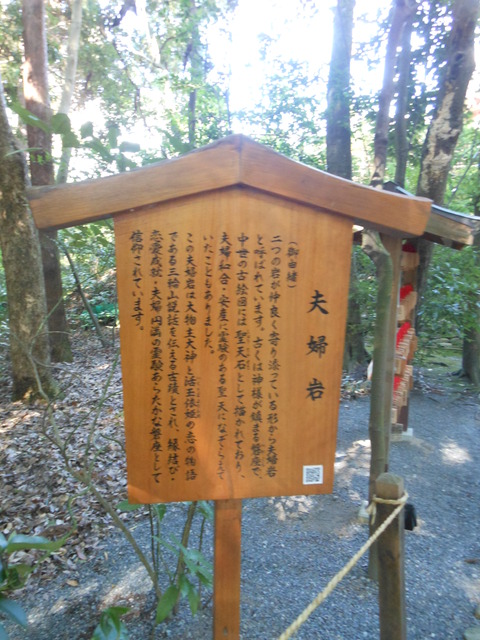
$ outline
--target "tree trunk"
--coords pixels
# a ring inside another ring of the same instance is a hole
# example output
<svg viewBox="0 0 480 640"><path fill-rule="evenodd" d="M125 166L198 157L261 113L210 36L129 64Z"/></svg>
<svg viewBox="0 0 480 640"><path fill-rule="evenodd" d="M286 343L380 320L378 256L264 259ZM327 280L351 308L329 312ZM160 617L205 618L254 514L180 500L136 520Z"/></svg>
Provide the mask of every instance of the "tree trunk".
<svg viewBox="0 0 480 640"><path fill-rule="evenodd" d="M51 117L48 97L47 56L44 0L23 0L22 13L24 36L25 60L23 68L23 83L26 108L45 123L49 123ZM47 304L51 355L52 361L72 361L72 355L68 335L68 331L64 304L59 253L56 241L57 231L40 232L44 278ZM30 150L30 171L32 186L54 184L54 178L51 141L51 133L40 128L27 125L27 137Z"/></svg>
<svg viewBox="0 0 480 640"><path fill-rule="evenodd" d="M0 244L6 280L11 360L13 384L12 396L14 400L33 398L38 394L38 381L47 395L53 393L55 386L51 375L48 336L46 329L46 313L44 283L42 278L40 248L38 236L29 207L25 191L27 179L27 171L23 155L16 148L7 118L2 82L0 77L0 156L2 164L0 174Z"/></svg>
<svg viewBox="0 0 480 640"><path fill-rule="evenodd" d="M476 387L480 387L480 293L477 282L475 282L467 302L469 314L472 319L469 324L464 330L464 337L462 351L462 371ZM480 189L478 187L474 202L474 212L477 217L480 213ZM472 248L474 252L474 260L476 267L480 269L480 246L477 245ZM480 180L480 158L478 164L478 177Z"/></svg>
<svg viewBox="0 0 480 640"><path fill-rule="evenodd" d="M327 90L327 172L351 180L352 176L351 134L350 117L350 73L354 6L356 0L338 0L335 12L332 52ZM347 371L351 371L357 364L366 364L368 356L364 343L364 334L361 327L361 302L358 291L358 278L354 259L351 264L348 314L343 366Z"/></svg>
<svg viewBox="0 0 480 640"><path fill-rule="evenodd" d="M476 317L476 322L465 329L464 334L462 357L462 369L464 374L468 377L475 387L480 387L480 298L478 290L472 292L469 302L469 308L473 317ZM480 258L477 246L475 249L476 261L480 267Z"/></svg>
<svg viewBox="0 0 480 640"><path fill-rule="evenodd" d="M327 138L327 172L352 180L351 134L350 117L350 73L353 23L353 15L355 0L338 0L334 20L333 42L327 90Z"/></svg>
<svg viewBox="0 0 480 640"><path fill-rule="evenodd" d="M400 187L405 187L406 170L408 158L409 144L407 136L407 110L410 86L411 86L411 39L413 28L413 12L407 19L403 31L401 41L401 51L399 55L398 64L397 100L395 118L395 154L396 158L395 171L395 181Z"/></svg>
<svg viewBox="0 0 480 640"><path fill-rule="evenodd" d="M393 15L388 37L383 80L382 87L379 98L379 106L376 123L374 143L374 168L370 186L377 187L382 185L384 181L387 154L390 117L389 112L395 89L394 79L397 62L397 53L400 43L405 23L409 20L416 10L417 0L394 0Z"/></svg>
<svg viewBox="0 0 480 640"><path fill-rule="evenodd" d="M443 70L436 109L429 127L423 149L420 173L417 188L417 195L429 198L439 205L443 204L447 180L453 155L463 124L464 103L468 85L475 67L474 52L474 41L480 6L480 0L456 0L453 4L453 20L447 46L446 64ZM420 260L420 266L417 272L417 287L419 302L417 306L417 315L419 310L423 293L425 289L433 247L428 241L421 240L416 242Z"/></svg>
<svg viewBox="0 0 480 640"><path fill-rule="evenodd" d="M71 10L71 20L67 53L67 59L65 69L64 83L60 105L59 109L59 113L68 115L74 91L80 41L82 20L82 0L73 0ZM67 181L68 172L71 154L71 147L62 148L62 154L57 174L56 183L61 184Z"/></svg>

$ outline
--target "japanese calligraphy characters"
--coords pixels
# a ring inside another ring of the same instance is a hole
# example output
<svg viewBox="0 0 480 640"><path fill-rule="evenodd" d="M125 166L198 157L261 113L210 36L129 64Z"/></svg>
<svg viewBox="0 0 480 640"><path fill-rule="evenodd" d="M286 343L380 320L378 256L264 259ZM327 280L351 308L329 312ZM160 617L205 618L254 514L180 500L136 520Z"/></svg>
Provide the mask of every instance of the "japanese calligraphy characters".
<svg viewBox="0 0 480 640"><path fill-rule="evenodd" d="M236 188L171 202L130 214L123 214L115 218L129 490L130 500L142 502L253 497L257 496L331 492L348 288L351 230L349 222L317 210L241 188Z"/></svg>

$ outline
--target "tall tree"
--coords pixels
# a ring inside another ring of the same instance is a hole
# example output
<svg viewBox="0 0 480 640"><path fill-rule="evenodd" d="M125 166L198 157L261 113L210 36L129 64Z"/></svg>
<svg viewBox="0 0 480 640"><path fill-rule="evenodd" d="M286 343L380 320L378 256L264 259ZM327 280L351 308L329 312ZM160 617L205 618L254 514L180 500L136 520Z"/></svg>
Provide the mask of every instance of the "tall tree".
<svg viewBox="0 0 480 640"><path fill-rule="evenodd" d="M351 88L351 61L353 20L355 0L338 0L335 10L334 18L332 51L327 88L326 136L327 148L326 146L327 171L338 176L351 180L352 176L351 129L350 118ZM355 260L352 260L350 280L348 315L343 367L348 371L359 364L365 364L368 360L368 354L365 347L361 318L361 304Z"/></svg>
<svg viewBox="0 0 480 640"><path fill-rule="evenodd" d="M383 185L387 158L388 138L390 119L390 107L395 91L395 75L399 47L406 22L412 17L417 7L417 0L395 0L393 6L393 14L387 42L383 82L380 94L375 130L374 147L374 167L370 185L377 187Z"/></svg>
<svg viewBox="0 0 480 640"><path fill-rule="evenodd" d="M47 51L44 0L23 0L22 11L25 58L23 69L23 87L26 108L47 126L40 127L27 124L27 136L30 153L30 173L32 185L36 186L54 184L54 173L52 153L52 136L48 126L51 118L48 89L47 64ZM64 305L59 253L56 241L57 231L40 232L42 251L42 259L48 314L48 321L51 355L53 361L71 361L72 357L68 333L66 314Z"/></svg>
<svg viewBox="0 0 480 640"><path fill-rule="evenodd" d="M446 62L441 75L441 83L437 98L435 111L430 124L423 149L420 174L417 189L417 195L431 198L437 204L443 204L447 179L455 147L462 128L466 92L475 66L474 49L475 36L480 4L479 0L456 0L452 4L452 24L446 50Z"/></svg>
<svg viewBox="0 0 480 640"><path fill-rule="evenodd" d="M353 28L353 16L355 0L338 0L335 10L334 18L332 51L327 89L327 171L338 176L351 180L352 175L351 131L350 120L350 97L352 36Z"/></svg>
<svg viewBox="0 0 480 640"><path fill-rule="evenodd" d="M64 77L64 84L58 113L68 115L74 92L80 42L82 21L82 0L73 0L71 8L71 19ZM68 174L68 170L71 154L71 147L68 146L63 149L56 178L57 183L62 183L66 182Z"/></svg>
<svg viewBox="0 0 480 640"><path fill-rule="evenodd" d="M417 195L429 198L436 204L443 205L448 175L456 145L462 128L466 93L475 65L475 34L480 8L480 0L456 0L452 4L452 25L446 47L446 62L440 77L440 86L435 109L423 147L421 164L417 187ZM416 244L420 259L417 282L417 288L420 302L427 281L428 269L432 258L433 244L425 240L418 240ZM420 308L420 303L417 307L417 314Z"/></svg>
<svg viewBox="0 0 480 640"><path fill-rule="evenodd" d="M398 80L396 86L397 92L397 96L395 116L395 153L396 157L395 168L395 181L400 187L405 187L405 182L408 157L409 144L407 130L408 100L411 83L411 65L412 51L411 42L413 27L413 20L414 12L412 11L406 18L401 38L401 51L398 57Z"/></svg>
<svg viewBox="0 0 480 640"><path fill-rule="evenodd" d="M46 313L44 285L42 271L39 239L28 204L26 195L27 169L23 155L17 148L8 122L2 82L0 77L0 160L2 169L0 173L0 244L6 281L9 327L10 353L13 383L12 396L14 400L30 398L38 393L38 381L47 394L54 390L54 384L51 374L48 337L46 326Z"/></svg>
<svg viewBox="0 0 480 640"><path fill-rule="evenodd" d="M420 172L417 187L417 195L429 198L439 205L443 205L448 176L454 151L463 125L464 106L467 89L475 66L474 49L475 34L480 8L480 0L456 0L452 4L452 24L446 47L446 62L440 77L440 85L435 110L427 134L423 148ZM416 242L420 258L417 285L420 301L425 287L433 249L433 245L427 241L421 240Z"/></svg>

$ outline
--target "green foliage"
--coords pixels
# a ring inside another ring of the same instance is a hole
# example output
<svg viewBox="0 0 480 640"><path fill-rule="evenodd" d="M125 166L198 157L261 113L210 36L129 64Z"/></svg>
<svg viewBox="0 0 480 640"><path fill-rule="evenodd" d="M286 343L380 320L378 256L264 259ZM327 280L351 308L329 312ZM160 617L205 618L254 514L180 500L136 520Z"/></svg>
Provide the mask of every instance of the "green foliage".
<svg viewBox="0 0 480 640"><path fill-rule="evenodd" d="M158 528L154 540L157 544L155 548L157 556L156 566L160 559L165 566L165 563L161 549L163 547L171 552L173 558L177 558L177 568L175 573L168 572L169 578L169 585L162 595L157 604L156 615L156 624L163 622L174 610L179 600L186 597L192 614L195 615L199 607L201 596L201 585L211 589L213 585L213 569L211 564L204 556L201 550L204 522L213 522L213 511L208 502L200 501L196 503L189 503L188 510L190 515L198 513L202 520L200 529L201 533L199 537L200 548L196 549L189 547L172 534L167 540L162 536ZM193 520L189 518L187 514L188 531L185 527L182 541L188 541ZM163 507L157 515L158 524L162 521L166 513L165 505L154 505Z"/></svg>
<svg viewBox="0 0 480 640"><path fill-rule="evenodd" d="M318 78L309 73L307 65L293 60L285 61L276 59L271 61L270 74L265 80L261 102L252 109L236 114L237 118L252 130L256 139L281 153L305 163L321 168L326 165L325 130L320 103L315 95L315 89L318 83Z"/></svg>
<svg viewBox="0 0 480 640"><path fill-rule="evenodd" d="M50 122L44 122L16 101L10 103L10 108L19 116L24 124L36 127L47 133L56 134L60 136L62 141L62 146L66 148L79 147L80 143L75 133L73 132L70 120L66 114L60 113L55 114L51 117Z"/></svg>
<svg viewBox="0 0 480 640"><path fill-rule="evenodd" d="M115 269L115 254L113 225L111 220L105 220L67 229L60 231L60 248L64 245L71 255L83 290L88 300L95 309L97 316L106 324L111 324L117 315ZM78 295L76 282L68 262L65 259L62 263L64 289L68 303L68 311L74 324L78 323L82 326L91 326L90 316L85 311Z"/></svg>
<svg viewBox="0 0 480 640"><path fill-rule="evenodd" d="M176 585L170 585L165 591L159 601L156 610L156 616L155 620L156 624L163 622L172 612L177 602L180 592L180 588Z"/></svg>
<svg viewBox="0 0 480 640"><path fill-rule="evenodd" d="M116 44L115 37L123 25L113 29L112 25L120 9L120 3L101 3L90 1L84 5L81 37L82 45L79 52L78 67L78 75L82 80L81 89L77 96L80 108L94 100L98 106L99 118L102 113L108 113L108 119L120 126L126 121L130 121L138 117L138 108L139 86L135 83L139 79L138 62L129 50Z"/></svg>
<svg viewBox="0 0 480 640"><path fill-rule="evenodd" d="M63 149L72 148L81 149L86 157L94 159L98 165L102 164L102 173L114 173L136 168L138 163L125 154L137 154L142 150L138 143L122 140L121 128L113 122L108 122L104 131L95 136L93 122L87 122L80 127L80 137L74 132L69 116L63 113L57 113L53 115L48 123L43 121L17 102L12 102L10 107L20 118L23 124L39 128L45 132L60 136Z"/></svg>
<svg viewBox="0 0 480 640"><path fill-rule="evenodd" d="M477 214L478 200L480 195L479 176L479 162L478 149L480 133L471 113L466 113L464 117L464 125L457 144L452 162L452 166L448 176L445 200L445 205L458 211Z"/></svg>
<svg viewBox="0 0 480 640"><path fill-rule="evenodd" d="M94 124L90 122L85 123L80 129L80 133L82 140L81 144L86 156L92 158L96 163L103 173L116 173L121 172L138 167L139 162L131 158L128 154L138 154L141 149L140 145L137 143L121 140L122 134L121 128L114 122L110 121L106 125L104 130L95 135L94 130Z"/></svg>
<svg viewBox="0 0 480 640"><path fill-rule="evenodd" d="M361 319L360 326L357 326L352 329L348 327L347 330L359 331L361 335L371 338L374 328L376 299L378 286L374 264L363 251L360 246L354 246L352 256L352 268L356 274L356 278L349 291L349 297L355 297L357 303L361 311Z"/></svg>
<svg viewBox="0 0 480 640"><path fill-rule="evenodd" d="M6 97L12 99L16 98L21 75L21 67L23 59L22 42L22 34L21 5L20 0L5 3L1 1L0 6L0 69Z"/></svg>
<svg viewBox="0 0 480 640"><path fill-rule="evenodd" d="M447 339L460 347L464 332L467 328L476 326L477 318L475 311L478 307L478 284L480 280L480 268L475 262L475 257L472 249L468 248L461 251L454 251L445 247L436 246L429 274L429 278L424 297L421 304L418 318L419 324L419 345L424 352L437 348L438 339Z"/></svg>
<svg viewBox="0 0 480 640"><path fill-rule="evenodd" d="M438 339L450 340L459 349L466 331L477 328L478 317L480 270L475 254L476 248L468 248L458 251L436 245L431 263L426 290L421 304L418 318L419 330L419 345L423 353L434 350ZM451 169L449 174L445 199L446 206L467 213L477 212L478 200L480 192L478 180L478 142L479 132L470 114L466 113L465 124L456 147Z"/></svg>
<svg viewBox="0 0 480 640"><path fill-rule="evenodd" d="M29 576L34 570L38 564L51 554L59 550L64 544L68 535L57 541L51 541L41 536L30 536L11 533L7 539L4 534L0 532L0 614L2 614L18 625L27 627L27 618L23 609L18 603L3 594L22 588L25 584ZM32 565L20 562L11 563L11 558L16 552L36 550L45 552L38 561ZM0 640L6 640L8 636L4 627L0 621Z"/></svg>
<svg viewBox="0 0 480 640"><path fill-rule="evenodd" d="M100 621L93 634L91 640L128 640L129 637L126 625L120 618L129 611L129 607L110 607L101 613Z"/></svg>
<svg viewBox="0 0 480 640"><path fill-rule="evenodd" d="M162 523L168 512L167 504L153 504L149 508L152 536L151 544L152 560L158 581L162 575L168 577L168 585L157 602L155 622L159 624L168 618L176 607L180 599L187 598L192 614L195 615L200 604L201 594L201 585L211 590L213 583L213 571L211 563L207 561L201 549L205 524L213 522L213 510L210 504L204 500L193 503L186 503L187 511L182 541L173 535L164 536ZM198 540L199 548L192 548L187 545L194 522L194 517L197 513L200 519ZM116 506L118 510L125 513L142 509L143 505L131 504L127 501L123 501ZM170 553L167 558L162 551L166 550ZM175 571L170 568L172 563L176 565Z"/></svg>
<svg viewBox="0 0 480 640"><path fill-rule="evenodd" d="M117 305L113 303L107 303L95 305L91 307L94 314L98 320L99 324L103 326L114 326L117 322ZM79 317L80 324L85 328L93 326L92 319L87 311L83 311Z"/></svg>

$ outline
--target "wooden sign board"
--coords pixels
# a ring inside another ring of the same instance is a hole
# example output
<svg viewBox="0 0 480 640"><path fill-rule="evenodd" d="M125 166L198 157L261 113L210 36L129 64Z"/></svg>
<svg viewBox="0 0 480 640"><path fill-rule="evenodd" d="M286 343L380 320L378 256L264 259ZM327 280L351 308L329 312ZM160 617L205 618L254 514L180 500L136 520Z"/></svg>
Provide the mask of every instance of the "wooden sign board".
<svg viewBox="0 0 480 640"><path fill-rule="evenodd" d="M324 493L332 492L335 448L348 294L352 229L348 219L246 188L234 187L168 202L115 216L118 289L120 313L129 500L140 503Z"/></svg>
<svg viewBox="0 0 480 640"><path fill-rule="evenodd" d="M130 497L136 501L242 498L247 496L331 492L349 271L351 228L355 223L402 238L423 234L430 214L430 201L375 190L297 163L241 135L232 135L187 155L122 174L76 184L33 188L28 194L37 227L44 229L67 227L111 216L115 219Z"/></svg>

